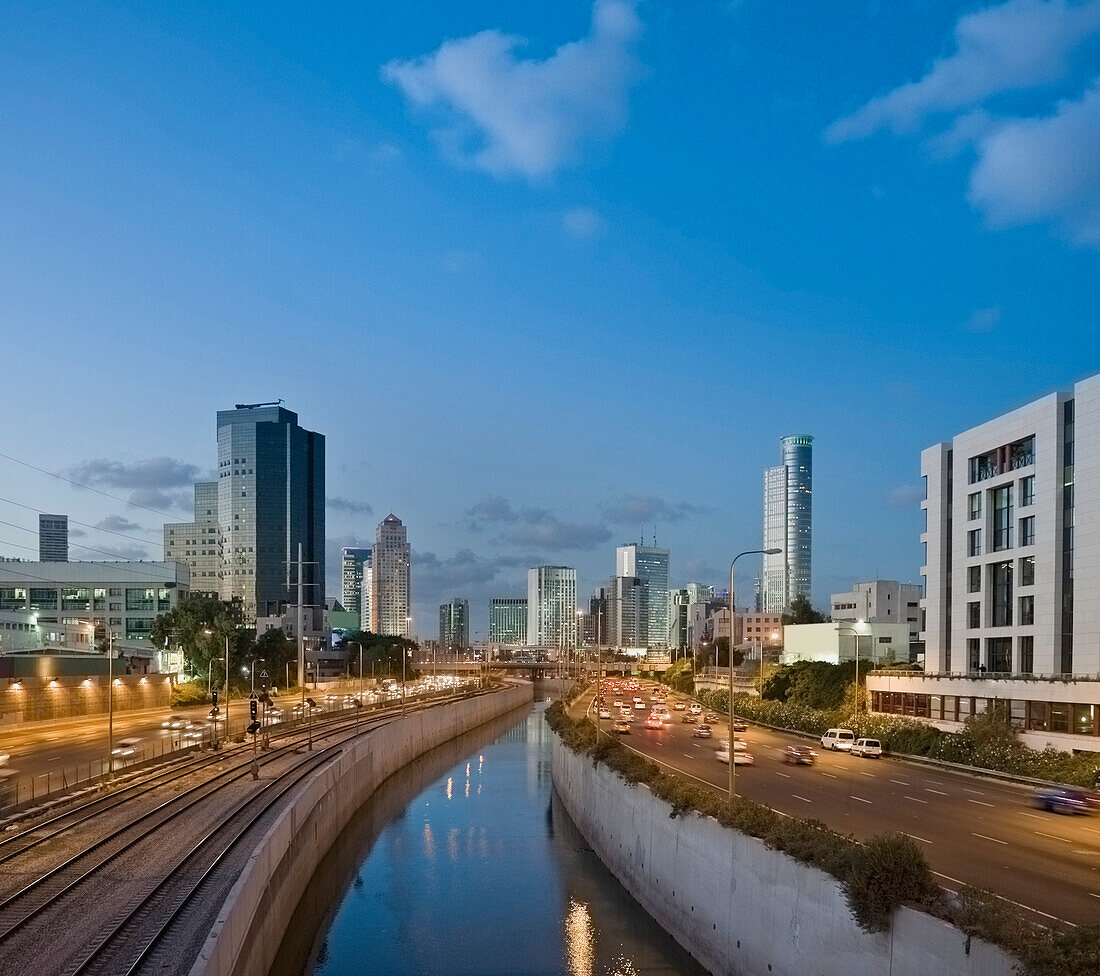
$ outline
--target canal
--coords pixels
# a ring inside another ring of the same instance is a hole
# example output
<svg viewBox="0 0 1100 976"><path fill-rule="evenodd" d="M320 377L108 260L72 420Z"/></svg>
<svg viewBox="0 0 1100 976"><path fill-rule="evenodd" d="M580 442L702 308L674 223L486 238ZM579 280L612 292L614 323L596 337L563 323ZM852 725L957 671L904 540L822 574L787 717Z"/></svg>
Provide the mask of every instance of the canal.
<svg viewBox="0 0 1100 976"><path fill-rule="evenodd" d="M552 792L549 734L541 702L432 751L413 767L397 773L365 806L329 854L299 906L270 976L649 976L702 976L703 971L629 896L588 847Z"/></svg>

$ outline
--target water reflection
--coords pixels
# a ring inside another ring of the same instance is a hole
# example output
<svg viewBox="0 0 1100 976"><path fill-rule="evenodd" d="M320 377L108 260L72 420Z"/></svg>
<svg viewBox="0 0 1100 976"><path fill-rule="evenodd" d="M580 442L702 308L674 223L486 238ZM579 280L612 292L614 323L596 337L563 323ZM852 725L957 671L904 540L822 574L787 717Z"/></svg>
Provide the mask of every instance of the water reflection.
<svg viewBox="0 0 1100 976"><path fill-rule="evenodd" d="M272 976L402 976L406 974L492 976L658 976L703 973L622 889L587 846L551 791L549 742L541 706L505 730L496 728L492 745L466 741L464 753L437 749L420 763L421 779L395 777L362 811L337 848L338 868L332 877L319 874L308 897L317 925L285 943ZM357 831L363 821L375 826Z"/></svg>

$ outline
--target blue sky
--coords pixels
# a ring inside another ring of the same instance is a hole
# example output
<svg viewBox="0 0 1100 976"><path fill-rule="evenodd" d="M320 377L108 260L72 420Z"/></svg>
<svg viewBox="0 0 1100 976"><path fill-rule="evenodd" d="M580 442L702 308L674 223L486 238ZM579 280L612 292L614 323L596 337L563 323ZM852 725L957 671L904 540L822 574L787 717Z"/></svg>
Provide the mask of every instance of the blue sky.
<svg viewBox="0 0 1100 976"><path fill-rule="evenodd" d="M787 432L816 435L814 591L819 603L860 577L917 578L919 450L1100 367L1096 322L1100 202L1100 2L796 4L569 0L550 4L83 3L9 3L0 15L0 325L7 340L4 453L170 513L214 458L214 411L232 404L284 397L304 425L328 435L330 550L367 538L390 510L410 525L418 631L434 634L436 605L451 594L469 597L481 632L487 596L520 592L525 567L544 560L578 567L583 594L613 571L613 545L652 532L672 549L673 582L719 581L731 553L760 544L761 478ZM81 544L156 558L162 518L0 460L0 519L29 529L37 507L130 535L87 529ZM0 552L26 556L34 535L1 525Z"/></svg>

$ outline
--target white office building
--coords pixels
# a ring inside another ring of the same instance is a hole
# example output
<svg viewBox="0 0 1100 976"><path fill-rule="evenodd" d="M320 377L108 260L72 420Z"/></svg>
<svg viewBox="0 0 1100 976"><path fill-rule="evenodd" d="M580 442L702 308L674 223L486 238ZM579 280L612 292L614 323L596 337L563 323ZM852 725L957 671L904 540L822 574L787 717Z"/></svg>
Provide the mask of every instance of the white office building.
<svg viewBox="0 0 1100 976"><path fill-rule="evenodd" d="M194 518L192 522L164 524L163 531L165 559L184 563L190 568L192 591L220 597L222 573L222 538L218 520L218 482L196 482L194 486Z"/></svg>
<svg viewBox="0 0 1100 976"><path fill-rule="evenodd" d="M410 633L411 597L411 548L407 540L406 528L400 519L391 513L378 525L375 544L372 550L370 579L371 589L370 611L372 623L370 630L377 634L408 637Z"/></svg>
<svg viewBox="0 0 1100 976"><path fill-rule="evenodd" d="M875 710L918 716L950 729L973 714L996 712L1020 727L1029 744L1095 750L1100 746L1100 513L1100 373L965 432L922 453L921 464L926 486L923 576L926 580L924 606L925 673L921 676L871 675L868 685Z"/></svg>
<svg viewBox="0 0 1100 976"><path fill-rule="evenodd" d="M870 623L906 623L909 627L911 644L918 642L921 627L920 620L920 604L923 594L921 586L917 584L904 584L894 580L874 580L855 584L850 592L831 595L831 616L834 621L854 622L860 620Z"/></svg>
<svg viewBox="0 0 1100 976"><path fill-rule="evenodd" d="M647 639L651 619L649 606L650 588L643 579L633 576L616 576L610 582L610 587L606 594L608 627L606 641L611 647L636 650L644 649L650 645Z"/></svg>
<svg viewBox="0 0 1100 976"><path fill-rule="evenodd" d="M543 647L572 648L576 646L577 623L576 608L576 570L568 567L554 566L541 566L528 570L528 597L527 646Z"/></svg>

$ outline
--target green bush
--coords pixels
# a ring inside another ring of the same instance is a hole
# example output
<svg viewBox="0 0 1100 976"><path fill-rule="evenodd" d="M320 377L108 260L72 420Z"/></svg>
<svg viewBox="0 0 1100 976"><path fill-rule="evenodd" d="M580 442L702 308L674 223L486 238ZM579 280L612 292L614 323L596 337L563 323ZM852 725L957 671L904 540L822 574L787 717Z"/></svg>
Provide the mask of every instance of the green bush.
<svg viewBox="0 0 1100 976"><path fill-rule="evenodd" d="M176 685L170 696L170 707L179 708L210 703L210 696L206 686L193 682Z"/></svg>
<svg viewBox="0 0 1100 976"><path fill-rule="evenodd" d="M854 857L845 884L845 893L853 915L864 930L873 932L888 931L893 913L902 904L924 905L930 903L938 891L925 857L914 839L903 833L889 833L872 838L861 847Z"/></svg>

